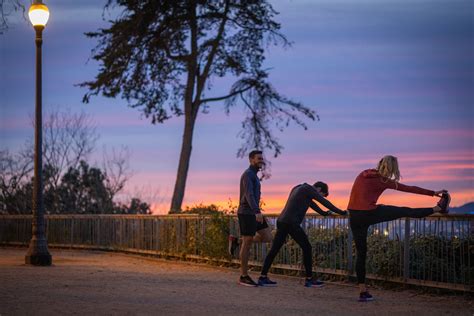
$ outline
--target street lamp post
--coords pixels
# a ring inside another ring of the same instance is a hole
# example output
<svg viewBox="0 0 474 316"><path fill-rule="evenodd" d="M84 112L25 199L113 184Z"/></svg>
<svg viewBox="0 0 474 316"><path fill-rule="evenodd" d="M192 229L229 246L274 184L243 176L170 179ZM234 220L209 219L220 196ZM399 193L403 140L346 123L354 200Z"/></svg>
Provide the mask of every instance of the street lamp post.
<svg viewBox="0 0 474 316"><path fill-rule="evenodd" d="M52 257L49 252L45 232L45 225L43 199L42 166L42 64L41 66L42 58L41 50L42 42L42 32L49 18L49 11L46 5L43 4L41 0L35 0L31 6L28 14L31 22L36 32L36 94L35 117L35 150L34 173L33 204L32 236L27 253L25 257L25 263L27 264L47 266L52 264Z"/></svg>

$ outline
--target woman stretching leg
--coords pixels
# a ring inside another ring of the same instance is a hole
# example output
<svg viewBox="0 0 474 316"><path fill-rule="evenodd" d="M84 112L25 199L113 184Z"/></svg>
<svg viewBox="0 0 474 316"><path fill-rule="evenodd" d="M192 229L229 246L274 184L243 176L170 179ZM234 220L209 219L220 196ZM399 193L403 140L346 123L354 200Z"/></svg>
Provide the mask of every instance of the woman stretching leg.
<svg viewBox="0 0 474 316"><path fill-rule="evenodd" d="M394 220L404 217L420 218L428 216L436 212L441 213L448 213L448 209L450 197L446 190L434 191L414 186L409 186L399 183L400 175L397 158L393 156L385 156L380 160L376 169L369 169L361 172L355 180L352 189L348 209L350 213L350 225L355 243L357 253L356 266L356 272L359 285L360 293L359 301L369 301L374 299L368 292L365 284L367 244L367 234L369 226L377 223ZM385 189L391 189L418 194L433 196L440 196L441 198L435 207L427 208L415 208L380 205L376 204L379 197Z"/></svg>

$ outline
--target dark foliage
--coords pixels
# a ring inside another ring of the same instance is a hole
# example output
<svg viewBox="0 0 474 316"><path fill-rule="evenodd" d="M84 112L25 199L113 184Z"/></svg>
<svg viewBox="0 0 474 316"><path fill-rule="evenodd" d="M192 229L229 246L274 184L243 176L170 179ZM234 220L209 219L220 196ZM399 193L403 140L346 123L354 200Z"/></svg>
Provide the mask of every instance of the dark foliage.
<svg viewBox="0 0 474 316"><path fill-rule="evenodd" d="M45 165L43 169L44 197L44 209L47 214L150 214L150 205L137 198L132 198L129 205L123 204L118 204L113 202L114 192L107 186L107 174L98 168L90 167L86 161L80 161L78 168L71 167L63 176L58 186L51 185L54 166ZM0 199L0 206L3 213L12 214L31 214L32 210L32 196L33 178L28 182L24 183L20 183L7 195L2 188Z"/></svg>

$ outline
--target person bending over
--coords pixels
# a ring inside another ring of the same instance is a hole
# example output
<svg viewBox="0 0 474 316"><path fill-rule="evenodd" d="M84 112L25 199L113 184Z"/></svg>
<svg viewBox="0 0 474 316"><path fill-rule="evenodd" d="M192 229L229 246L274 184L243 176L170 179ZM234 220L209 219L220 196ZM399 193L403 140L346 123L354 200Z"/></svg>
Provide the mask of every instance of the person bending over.
<svg viewBox="0 0 474 316"><path fill-rule="evenodd" d="M292 188L285 206L277 220L277 230L270 250L265 259L261 274L258 280L258 284L262 286L273 286L277 283L268 278L267 274L274 259L277 254L286 241L288 235L292 237L298 245L302 248L303 254L303 261L306 275L305 284L306 287L322 287L324 283L313 278L312 267L312 248L307 236L301 226L300 226L309 207L318 213L325 216L331 211L345 216L348 213L339 209L323 197L327 197L329 193L327 184L320 182L316 182L313 186L306 183L300 184ZM323 211L313 200L317 201L330 210L329 212Z"/></svg>

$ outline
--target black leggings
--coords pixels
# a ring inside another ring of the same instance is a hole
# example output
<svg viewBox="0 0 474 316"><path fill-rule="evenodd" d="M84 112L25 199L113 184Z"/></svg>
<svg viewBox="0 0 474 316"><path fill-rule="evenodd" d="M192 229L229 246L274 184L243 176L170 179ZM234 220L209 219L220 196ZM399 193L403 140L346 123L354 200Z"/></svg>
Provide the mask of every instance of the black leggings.
<svg viewBox="0 0 474 316"><path fill-rule="evenodd" d="M295 241L303 250L303 258L306 274L308 278L312 277L312 248L307 236L303 229L299 225L295 224L288 224L277 221L277 229L272 245L271 249L267 255L265 259L261 274L266 275L275 257L283 245L285 244L287 236L290 235Z"/></svg>
<svg viewBox="0 0 474 316"><path fill-rule="evenodd" d="M368 226L378 223L389 221L405 217L418 218L422 218L427 216L433 214L433 208L417 208L401 207L385 205L378 205L376 209L372 210L350 210L350 225L355 243L357 253L356 266L356 271L358 283L365 283L366 269L367 241Z"/></svg>

